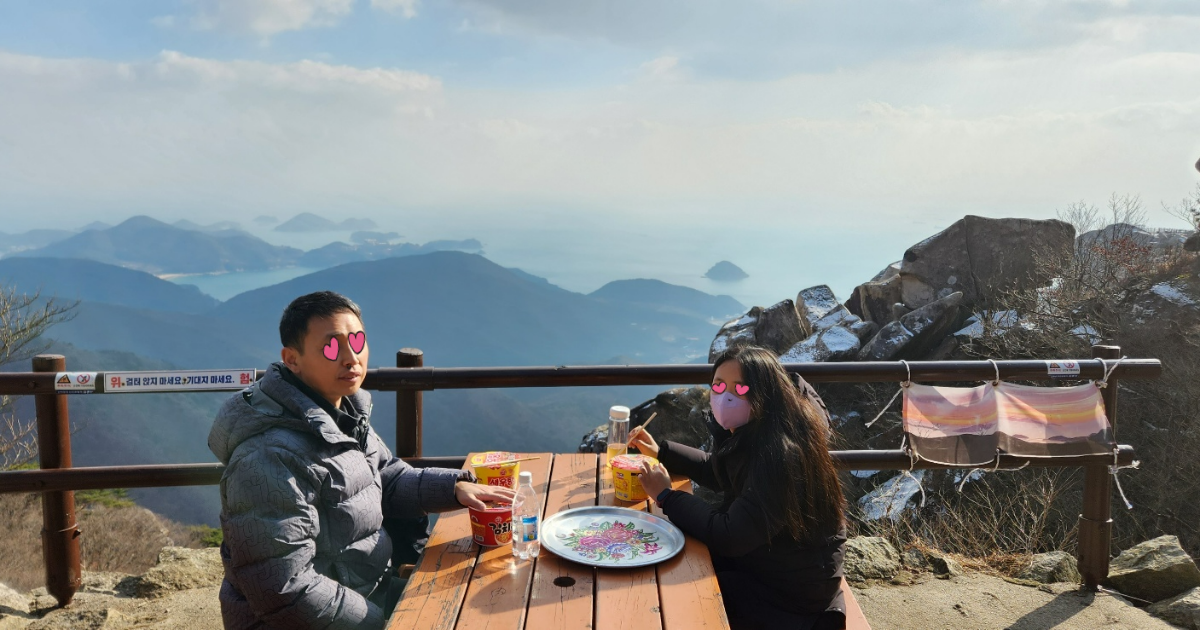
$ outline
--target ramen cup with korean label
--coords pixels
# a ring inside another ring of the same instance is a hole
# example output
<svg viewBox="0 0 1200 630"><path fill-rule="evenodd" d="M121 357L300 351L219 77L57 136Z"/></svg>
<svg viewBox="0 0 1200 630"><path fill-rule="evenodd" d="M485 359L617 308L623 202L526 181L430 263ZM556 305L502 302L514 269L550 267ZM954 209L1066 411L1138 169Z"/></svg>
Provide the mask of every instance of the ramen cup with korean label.
<svg viewBox="0 0 1200 630"><path fill-rule="evenodd" d="M616 499L630 502L645 501L648 497L642 486L640 479L641 466L643 462L649 462L652 466L657 464L657 459L649 456L637 454L628 454L615 456L610 462L613 479L614 495Z"/></svg>
<svg viewBox="0 0 1200 630"><path fill-rule="evenodd" d="M469 508L473 541L482 546L497 546L512 543L512 504L507 504L488 502L484 510Z"/></svg>
<svg viewBox="0 0 1200 630"><path fill-rule="evenodd" d="M519 463L512 460L519 458L514 453L492 451L475 454L471 459L471 464L479 483L484 485L505 487L515 489L517 477L519 473Z"/></svg>

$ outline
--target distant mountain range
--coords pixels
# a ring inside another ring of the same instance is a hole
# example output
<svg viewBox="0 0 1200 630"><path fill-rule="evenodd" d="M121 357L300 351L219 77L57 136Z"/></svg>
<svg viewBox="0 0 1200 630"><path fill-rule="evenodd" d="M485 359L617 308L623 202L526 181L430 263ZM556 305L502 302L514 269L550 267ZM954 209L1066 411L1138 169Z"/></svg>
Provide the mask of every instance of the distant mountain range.
<svg viewBox="0 0 1200 630"><path fill-rule="evenodd" d="M347 218L339 224L312 213L301 213L272 229L279 232L302 232L349 231L376 230L379 226L371 219Z"/></svg>
<svg viewBox="0 0 1200 630"><path fill-rule="evenodd" d="M428 365L457 366L680 362L704 357L715 329L712 320L745 310L732 299L647 280L613 282L590 296L571 292L519 270L506 269L478 255L445 251L347 264L239 295L223 304L193 290L132 269L80 259L13 258L0 260L0 285L39 289L47 296L81 301L72 318L49 331L71 370L172 369L264 367L279 357L278 318L284 306L297 295L320 289L343 291L363 307L375 367L394 365L394 351L407 345L424 349ZM657 386L556 389L438 391L425 394L425 452L432 455L494 449L572 451L581 435L603 421L610 404L636 404L658 392ZM205 442L213 414L226 394L72 396L72 419L82 427L73 440L78 465L148 462L213 461ZM147 506L184 521L216 523L217 505L213 488L136 491L134 495ZM394 444L395 395L376 392L373 426L389 444ZM5 366L5 370L28 370L27 364ZM18 410L27 417L33 410L27 404Z"/></svg>
<svg viewBox="0 0 1200 630"><path fill-rule="evenodd" d="M424 244L373 242L351 244L336 242L307 252L291 247L273 245L240 229L239 223L227 222L201 225L185 220L171 224L138 215L115 226L96 226L80 232L40 230L18 235L0 235L0 252L8 251L11 257L65 257L87 259L160 275L175 274L203 274L246 271L257 271L296 266L323 268L350 262L412 255L448 249L482 252L482 243L473 239L458 241L434 241ZM351 222L364 227L375 227L373 222L347 219L343 226ZM326 221L315 215L299 215L288 223L306 216Z"/></svg>
<svg viewBox="0 0 1200 630"><path fill-rule="evenodd" d="M173 226L145 216L136 216L108 229L89 230L40 248L18 253L18 256L83 258L158 274L210 273L249 270L262 270L293 265L303 252L299 249L271 245L247 233L235 230L200 231Z"/></svg>

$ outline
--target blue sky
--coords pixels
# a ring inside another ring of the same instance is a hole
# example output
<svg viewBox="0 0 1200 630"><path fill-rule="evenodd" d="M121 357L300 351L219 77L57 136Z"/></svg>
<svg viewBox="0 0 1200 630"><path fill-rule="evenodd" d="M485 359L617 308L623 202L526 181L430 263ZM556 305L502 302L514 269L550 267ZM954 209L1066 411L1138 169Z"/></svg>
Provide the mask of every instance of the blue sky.
<svg viewBox="0 0 1200 630"><path fill-rule="evenodd" d="M374 216L421 210L444 220L571 225L579 216L603 214L659 226L682 221L774 224L843 230L884 226L905 238L931 232L966 214L1047 217L1077 199L1100 204L1113 192L1140 194L1156 223L1172 223L1158 205L1187 196L1200 177L1192 167L1200 149L1200 2L1106 0L862 1L747 0L736 4L711 0L340 0L0 1L0 211L9 222L3 231L146 212L166 218L229 218L307 210Z"/></svg>

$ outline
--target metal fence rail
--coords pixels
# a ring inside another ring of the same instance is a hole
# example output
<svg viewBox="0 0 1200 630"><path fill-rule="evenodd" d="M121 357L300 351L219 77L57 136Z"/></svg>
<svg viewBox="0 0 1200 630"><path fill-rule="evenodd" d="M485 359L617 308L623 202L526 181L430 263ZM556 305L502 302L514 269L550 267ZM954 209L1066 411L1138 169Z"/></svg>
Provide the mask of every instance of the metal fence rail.
<svg viewBox="0 0 1200 630"><path fill-rule="evenodd" d="M48 591L63 605L69 603L80 583L79 532L74 513L74 490L107 488L206 485L219 483L224 466L217 464L176 464L72 468L67 393L127 394L165 392L227 392L242 389L250 378L261 378L263 370L227 370L138 373L135 387L124 389L123 372L66 373L65 357L45 354L33 359L33 373L0 373L0 395L34 395L36 404L41 470L0 472L0 493L39 492L43 495L43 546ZM709 382L710 365L590 366L456 368L425 367L422 351L406 347L396 353L396 367L367 370L365 389L397 392L396 454L415 466L462 467L464 456L422 458L423 392L440 389L637 385L691 385ZM1015 380L1050 380L1049 361L1013 361L939 361L788 364L784 368L812 382L958 382L996 379ZM1111 483L1108 467L1115 462L1112 455L1030 458L1003 455L999 466L1083 467L1085 471L1083 511L1079 525L1079 566L1086 586L1094 589L1107 577L1111 536ZM1109 386L1103 390L1106 413L1117 434L1117 379L1153 379L1161 375L1161 363L1154 359L1119 359L1120 349L1114 346L1094 346L1092 360L1055 362L1074 366L1073 379L1099 379L1108 374ZM932 469L953 467L921 461L914 464L904 450L858 450L830 452L839 468L847 470ZM200 378L186 387L180 374L241 372L240 382ZM1128 466L1134 458L1133 447L1120 445L1115 463ZM155 386L141 389L143 379Z"/></svg>

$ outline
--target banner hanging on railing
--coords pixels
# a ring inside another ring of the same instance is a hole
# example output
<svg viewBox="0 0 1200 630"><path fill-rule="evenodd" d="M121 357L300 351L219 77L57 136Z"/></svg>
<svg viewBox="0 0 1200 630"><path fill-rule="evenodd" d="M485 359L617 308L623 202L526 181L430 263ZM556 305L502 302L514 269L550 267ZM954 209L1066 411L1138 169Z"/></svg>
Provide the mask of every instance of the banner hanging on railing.
<svg viewBox="0 0 1200 630"><path fill-rule="evenodd" d="M256 369L239 369L235 370L158 371L148 372L105 372L103 376L104 389L105 393L134 393L159 392L240 390L254 383L256 378Z"/></svg>

